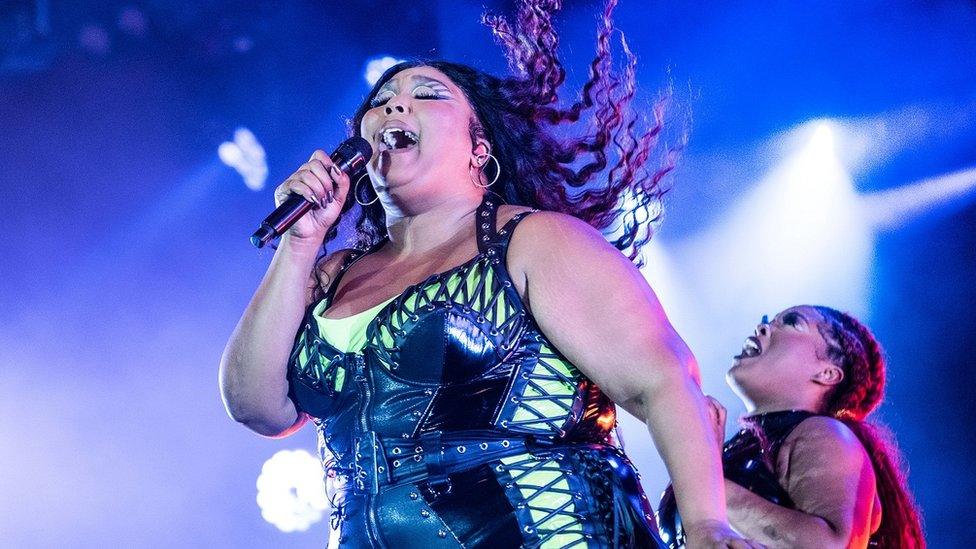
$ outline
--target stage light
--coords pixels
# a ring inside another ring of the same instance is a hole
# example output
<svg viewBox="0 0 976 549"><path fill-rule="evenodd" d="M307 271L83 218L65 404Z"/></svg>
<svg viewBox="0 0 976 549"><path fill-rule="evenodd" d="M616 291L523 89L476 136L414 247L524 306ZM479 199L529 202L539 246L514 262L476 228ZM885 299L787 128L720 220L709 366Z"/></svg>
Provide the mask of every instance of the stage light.
<svg viewBox="0 0 976 549"><path fill-rule="evenodd" d="M385 56L373 59L368 62L365 70L364 78L371 87L375 85L384 72L391 67L403 61L403 60L388 56Z"/></svg>
<svg viewBox="0 0 976 549"><path fill-rule="evenodd" d="M263 189L268 173L265 151L252 132L245 128L238 128L235 132L233 142L224 142L218 148L218 156L224 164L235 169L242 177L248 188L257 191Z"/></svg>
<svg viewBox="0 0 976 549"><path fill-rule="evenodd" d="M276 453L264 463L261 473L257 480L257 501L263 518L284 532L305 531L313 524L320 521L330 506L325 490L322 464L308 452L303 450L284 450Z"/></svg>
<svg viewBox="0 0 976 549"><path fill-rule="evenodd" d="M894 229L902 226L918 215L959 198L972 197L976 188L976 167L926 179L896 188L864 195L862 199L864 209L876 230L881 231Z"/></svg>

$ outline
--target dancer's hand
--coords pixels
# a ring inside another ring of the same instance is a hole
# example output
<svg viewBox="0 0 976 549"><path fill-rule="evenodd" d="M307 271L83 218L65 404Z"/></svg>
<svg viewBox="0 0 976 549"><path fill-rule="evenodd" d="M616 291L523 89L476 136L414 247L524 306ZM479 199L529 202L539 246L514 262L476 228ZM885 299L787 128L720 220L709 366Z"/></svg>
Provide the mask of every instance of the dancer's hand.
<svg viewBox="0 0 976 549"><path fill-rule="evenodd" d="M697 523L685 525L686 543L685 547L689 549L765 549L764 545L741 537L727 524L717 521L705 521Z"/></svg>
<svg viewBox="0 0 976 549"><path fill-rule="evenodd" d="M274 193L276 206L282 204L292 193L299 194L314 205L312 210L298 220L286 233L294 240L311 243L316 247L320 245L326 234L338 217L350 186L349 177L335 166L329 156L323 150L316 150L308 161L276 188Z"/></svg>
<svg viewBox="0 0 976 549"><path fill-rule="evenodd" d="M706 402L712 425L719 448L723 447L725 436L725 430L727 418L727 411L718 400L711 396L705 395Z"/></svg>

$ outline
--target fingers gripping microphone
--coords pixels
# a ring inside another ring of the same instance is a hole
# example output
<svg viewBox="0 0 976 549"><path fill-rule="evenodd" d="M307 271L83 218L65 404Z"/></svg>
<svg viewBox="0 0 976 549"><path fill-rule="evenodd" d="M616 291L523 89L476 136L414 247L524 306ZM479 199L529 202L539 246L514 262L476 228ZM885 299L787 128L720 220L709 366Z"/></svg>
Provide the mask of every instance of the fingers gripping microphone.
<svg viewBox="0 0 976 549"><path fill-rule="evenodd" d="M313 204L300 195L293 193L265 219L249 240L258 248L262 248L269 241L279 237L286 231L300 218L313 208ZM368 141L361 137L356 136L346 140L333 152L329 155L335 166L352 178L360 173L365 167L372 154L372 148Z"/></svg>

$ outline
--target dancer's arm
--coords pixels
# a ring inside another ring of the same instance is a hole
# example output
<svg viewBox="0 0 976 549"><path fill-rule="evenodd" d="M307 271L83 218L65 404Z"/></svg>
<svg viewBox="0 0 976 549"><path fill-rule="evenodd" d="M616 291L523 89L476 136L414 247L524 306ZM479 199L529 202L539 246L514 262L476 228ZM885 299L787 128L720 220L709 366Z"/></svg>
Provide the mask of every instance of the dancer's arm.
<svg viewBox="0 0 976 549"><path fill-rule="evenodd" d="M791 547L831 548L866 547L871 531L871 517L875 500L875 477L870 459L854 434L838 420L815 416L806 420L797 427L781 448L777 467L780 479L796 506L795 510L776 505L730 481L726 481L728 512L734 528L770 548Z"/></svg>
<svg viewBox="0 0 976 549"><path fill-rule="evenodd" d="M526 301L539 326L554 345L588 377L625 410L645 421L673 479L679 508L693 547L747 547L729 528L724 505L724 491L718 446L711 431L703 397L694 377L698 367L692 354L671 325L651 288L633 264L591 227L572 217L543 211L526 218L514 235L508 258L514 276L524 275Z"/></svg>

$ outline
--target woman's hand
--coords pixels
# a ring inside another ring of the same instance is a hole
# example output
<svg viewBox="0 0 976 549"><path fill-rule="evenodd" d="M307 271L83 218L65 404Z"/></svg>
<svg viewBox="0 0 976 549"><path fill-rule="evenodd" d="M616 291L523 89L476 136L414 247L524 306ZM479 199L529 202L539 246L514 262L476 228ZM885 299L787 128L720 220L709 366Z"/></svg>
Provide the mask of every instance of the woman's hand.
<svg viewBox="0 0 976 549"><path fill-rule="evenodd" d="M744 539L733 531L727 524L715 521L706 521L702 523L685 524L684 528L687 542L685 546L689 549L765 549L764 545L754 541Z"/></svg>
<svg viewBox="0 0 976 549"><path fill-rule="evenodd" d="M706 404L719 448L723 447L725 436L725 430L727 418L727 411L724 407L718 400L711 396L705 394Z"/></svg>
<svg viewBox="0 0 976 549"><path fill-rule="evenodd" d="M312 242L318 247L339 216L350 186L349 177L335 166L329 156L323 150L316 150L308 161L276 188L274 193L276 206L280 205L293 193L300 195L313 204L313 209L299 219L286 233L296 240Z"/></svg>

